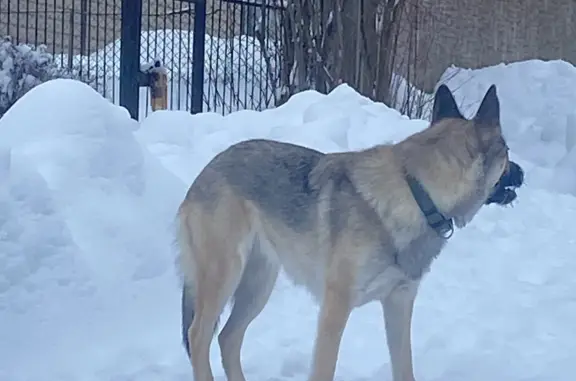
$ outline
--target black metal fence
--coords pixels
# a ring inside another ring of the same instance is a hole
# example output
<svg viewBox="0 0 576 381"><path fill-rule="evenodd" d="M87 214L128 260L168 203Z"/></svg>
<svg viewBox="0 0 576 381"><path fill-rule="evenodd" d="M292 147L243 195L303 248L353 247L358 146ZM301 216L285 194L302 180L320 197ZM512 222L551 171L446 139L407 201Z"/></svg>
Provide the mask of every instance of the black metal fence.
<svg viewBox="0 0 576 381"><path fill-rule="evenodd" d="M240 109L264 109L274 105L279 94L283 7L282 0L1 0L0 5L0 36L10 36L15 42L37 46L43 44L59 66L74 71L79 79L85 81L110 100L126 107L136 119L149 113L149 91L138 82L140 65L159 60L166 68L169 76L168 97L168 108L193 112L208 111L227 113Z"/></svg>
<svg viewBox="0 0 576 381"><path fill-rule="evenodd" d="M281 56L282 26L284 11L280 1L252 0L214 0L212 8L207 9L205 71L204 101L205 109L225 113L240 109L261 109L273 106L280 91L280 62Z"/></svg>

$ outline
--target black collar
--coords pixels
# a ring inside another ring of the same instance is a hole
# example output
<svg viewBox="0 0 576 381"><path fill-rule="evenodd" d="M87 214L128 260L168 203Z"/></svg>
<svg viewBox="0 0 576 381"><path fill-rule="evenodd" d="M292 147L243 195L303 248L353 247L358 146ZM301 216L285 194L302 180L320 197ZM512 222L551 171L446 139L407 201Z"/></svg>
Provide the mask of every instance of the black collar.
<svg viewBox="0 0 576 381"><path fill-rule="evenodd" d="M406 179L414 198L425 217L429 226L436 231L439 236L445 239L449 239L453 235L454 229L453 220L445 217L436 206L428 193L419 181L409 174L406 174Z"/></svg>

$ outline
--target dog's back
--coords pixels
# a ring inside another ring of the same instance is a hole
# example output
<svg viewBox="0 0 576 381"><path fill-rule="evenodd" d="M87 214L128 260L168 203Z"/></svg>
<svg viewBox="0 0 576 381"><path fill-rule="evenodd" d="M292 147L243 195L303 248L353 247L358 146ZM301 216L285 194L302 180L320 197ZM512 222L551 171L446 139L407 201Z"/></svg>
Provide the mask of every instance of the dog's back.
<svg viewBox="0 0 576 381"><path fill-rule="evenodd" d="M213 207L223 192L229 192L239 197L254 203L265 213L280 219L289 226L301 229L308 214L302 212L308 210L317 203L318 192L310 186L309 177L311 171L324 154L314 150L292 144L260 139L253 139L235 144L215 157L210 163L198 176L189 190L186 200L200 202Z"/></svg>

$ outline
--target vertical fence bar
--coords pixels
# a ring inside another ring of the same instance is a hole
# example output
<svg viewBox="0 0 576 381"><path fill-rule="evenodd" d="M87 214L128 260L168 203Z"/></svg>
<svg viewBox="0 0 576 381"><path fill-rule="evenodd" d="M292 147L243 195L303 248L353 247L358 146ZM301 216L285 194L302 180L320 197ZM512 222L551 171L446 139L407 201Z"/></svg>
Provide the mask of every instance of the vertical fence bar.
<svg viewBox="0 0 576 381"><path fill-rule="evenodd" d="M128 110L132 118L137 120L139 112L139 89L140 57L141 24L142 12L142 0L121 0L121 35L120 58L120 89L119 103Z"/></svg>
<svg viewBox="0 0 576 381"><path fill-rule="evenodd" d="M104 59L109 60L107 48L107 44L111 42L112 48L112 58L111 56L112 64L112 78L116 77L115 73L116 69L114 62L114 49L115 43L114 39L109 40L108 20L110 16L112 20L113 29L116 24L116 11L113 7L111 11L108 4L108 0L104 0L104 18L103 22L104 26L104 33L103 40L104 42L102 52L103 50ZM105 69L103 69L102 74L102 82L104 94L108 95L107 80L107 74ZM112 88L111 97L114 101L115 95ZM111 81L114 83L114 80Z"/></svg>
<svg viewBox="0 0 576 381"><path fill-rule="evenodd" d="M67 66L70 71L73 67L74 47L74 40L75 30L74 26L75 20L75 8L73 2L70 12L69 21L69 25L68 48L68 59ZM65 50L63 48L63 53ZM63 64L63 62L60 63Z"/></svg>
<svg viewBox="0 0 576 381"><path fill-rule="evenodd" d="M48 35L48 22L49 18L48 11L48 1L45 1L44 4L44 37L45 43L48 47L50 43L53 47L54 44L49 40Z"/></svg>
<svg viewBox="0 0 576 381"><path fill-rule="evenodd" d="M160 3L161 2L157 0L153 8L153 1L148 1L146 9L146 33L145 31L146 37L145 41L146 51L144 55L146 58L143 60L147 63L152 59L160 58L157 55L157 41L158 31L160 28L158 24L158 18ZM145 104L148 105L151 103L151 96L150 91L145 91L146 100L145 98ZM145 115L148 115L148 106L146 106L145 110ZM152 33L154 38L153 44L152 42ZM151 48L154 53L155 54L151 54ZM141 59L144 59L142 56Z"/></svg>
<svg viewBox="0 0 576 381"><path fill-rule="evenodd" d="M89 40L88 48L89 52L96 51L95 64L95 68L94 72L89 71L89 76L94 78L96 88L100 91L100 83L101 77L104 73L104 70L101 70L101 66L100 60L102 60L102 68L106 64L105 37L104 40L104 44L100 43L101 26L100 24L101 20L100 18L102 14L101 7L102 2L98 1L96 4L95 25L94 32L95 36L91 38L95 40L94 43L94 47L92 47L92 40ZM103 94L107 93L105 87L102 92ZM104 9L104 14L106 11ZM108 16L104 16L105 18Z"/></svg>
<svg viewBox="0 0 576 381"><path fill-rule="evenodd" d="M190 62L192 49L191 45L192 43L190 34L190 30L193 21L192 17L192 13L193 5L190 3L189 8L187 22L187 28L188 32L186 40L186 56L187 60L186 71L186 99L185 103L186 109L191 110L191 65L187 64Z"/></svg>
<svg viewBox="0 0 576 381"><path fill-rule="evenodd" d="M88 0L81 0L80 3L80 55L83 56L87 55L87 50L86 46L87 42L87 36L88 20L87 16L88 10Z"/></svg>
<svg viewBox="0 0 576 381"><path fill-rule="evenodd" d="M4 38L6 36L11 34L10 30L11 20L11 12L12 14L11 8L12 0L8 0L7 7L7 19L6 30L7 31L3 32L2 38Z"/></svg>
<svg viewBox="0 0 576 381"><path fill-rule="evenodd" d="M112 21L112 26L108 25L112 35L110 41L112 41L111 45L112 65L114 69L108 79L110 82L114 101L119 101L119 95L120 63L119 59L120 55L120 47L118 46L119 36L121 25L121 0L109 0L112 4L112 8L115 15L114 19Z"/></svg>
<svg viewBox="0 0 576 381"><path fill-rule="evenodd" d="M207 99L208 111L218 112L217 108L219 103L222 98L219 88L220 68L220 57L224 54L221 51L222 46L221 45L222 41L220 33L222 24L222 20L224 16L223 5L225 5L222 0L213 0L210 21L210 28L208 34L210 37L210 42L208 54L208 66L207 73L208 77L207 86Z"/></svg>
<svg viewBox="0 0 576 381"><path fill-rule="evenodd" d="M205 46L206 16L206 0L196 0L194 7L193 61L192 68L192 88L191 111L192 114L201 113L203 106L204 74Z"/></svg>
<svg viewBox="0 0 576 381"><path fill-rule="evenodd" d="M39 2L40 1L36 0L35 5L34 11L35 13L35 20L34 31L34 35L35 45L39 45L40 44L39 39L39 14L40 16L39 9Z"/></svg>
<svg viewBox="0 0 576 381"><path fill-rule="evenodd" d="M65 30L66 14L66 10L63 6L60 10L60 22L59 28L60 26L59 49L62 53L63 52L65 51L66 41ZM62 65L63 63L62 58L60 64Z"/></svg>
<svg viewBox="0 0 576 381"><path fill-rule="evenodd" d="M57 44L56 37L56 25L57 23L53 21L52 24L52 35L51 33L52 41L52 54L56 54L56 48ZM53 0L52 6L52 10L54 19L56 19L57 15L57 1ZM17 23L19 24L18 20Z"/></svg>
<svg viewBox="0 0 576 381"><path fill-rule="evenodd" d="M84 46L86 58L86 73L88 78L93 72L91 73L93 66L91 62L92 57L90 53L92 36L91 37L92 23L93 21L91 11L92 13L92 2L90 5L88 0L82 0L86 2L85 27L85 31L86 33ZM96 57L98 56L97 49L96 51Z"/></svg>
<svg viewBox="0 0 576 381"><path fill-rule="evenodd" d="M30 0L28 0L26 1L25 12L25 18L26 16L25 23L25 35L24 39L25 43L30 43L29 37L30 29L29 25L30 9Z"/></svg>

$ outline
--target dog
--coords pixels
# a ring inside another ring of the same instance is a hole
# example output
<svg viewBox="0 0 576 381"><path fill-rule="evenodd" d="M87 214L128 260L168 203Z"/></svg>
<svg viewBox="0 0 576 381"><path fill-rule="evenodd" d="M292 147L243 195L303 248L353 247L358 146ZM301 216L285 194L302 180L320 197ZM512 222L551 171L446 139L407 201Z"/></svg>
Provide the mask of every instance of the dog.
<svg viewBox="0 0 576 381"><path fill-rule="evenodd" d="M372 301L380 302L382 308L393 381L414 381L411 342L411 321L419 284L455 229L465 227L485 204L507 205L516 198L515 190L523 181L523 173L518 165L509 161L509 150L500 126L500 104L494 84L488 89L474 117L470 120L463 117L448 86L441 85L435 93L430 126L395 144L381 144L365 150L327 154L297 145L262 139L244 141L233 145L214 157L199 174L189 189L177 212L179 253L177 264L182 280L182 339L193 369L194 381L214 381L208 352L222 312L227 303L232 303L231 314L218 336L223 368L229 381L245 381L240 360L241 348L247 327L266 306L281 268L296 285L304 286L320 305L317 329L309 381L333 381L342 334L352 309Z"/></svg>

